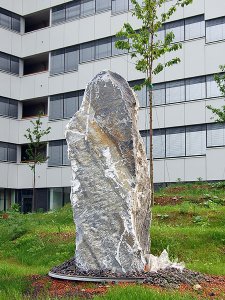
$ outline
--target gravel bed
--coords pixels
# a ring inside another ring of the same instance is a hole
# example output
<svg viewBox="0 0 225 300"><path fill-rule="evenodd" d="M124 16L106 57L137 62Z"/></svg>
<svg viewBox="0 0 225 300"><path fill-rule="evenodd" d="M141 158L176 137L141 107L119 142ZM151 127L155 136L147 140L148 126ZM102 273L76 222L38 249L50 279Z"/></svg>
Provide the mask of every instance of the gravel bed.
<svg viewBox="0 0 225 300"><path fill-rule="evenodd" d="M162 269L157 272L129 272L125 274L123 273L114 273L110 270L94 270L87 272L79 270L76 266L74 258L60 265L52 268L50 272L55 274L64 276L85 277L89 279L94 278L101 278L103 282L105 279L118 279L122 280L131 279L142 279L142 282L163 287L176 288L183 284L187 284L193 286L202 282L206 281L210 281L209 277L197 272L192 271L186 268L182 270L171 268Z"/></svg>

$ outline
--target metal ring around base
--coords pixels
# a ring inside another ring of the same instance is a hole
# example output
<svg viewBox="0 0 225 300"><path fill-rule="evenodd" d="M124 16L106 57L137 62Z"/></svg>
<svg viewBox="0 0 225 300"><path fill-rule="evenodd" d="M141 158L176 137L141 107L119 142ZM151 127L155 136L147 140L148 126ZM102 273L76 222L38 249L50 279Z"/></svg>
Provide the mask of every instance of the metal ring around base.
<svg viewBox="0 0 225 300"><path fill-rule="evenodd" d="M75 281L92 282L99 282L103 283L108 282L134 282L143 283L145 280L145 278L119 278L107 277L109 278L103 277L89 277L75 276L65 275L61 275L51 272L49 272L48 275L53 278L58 279Z"/></svg>

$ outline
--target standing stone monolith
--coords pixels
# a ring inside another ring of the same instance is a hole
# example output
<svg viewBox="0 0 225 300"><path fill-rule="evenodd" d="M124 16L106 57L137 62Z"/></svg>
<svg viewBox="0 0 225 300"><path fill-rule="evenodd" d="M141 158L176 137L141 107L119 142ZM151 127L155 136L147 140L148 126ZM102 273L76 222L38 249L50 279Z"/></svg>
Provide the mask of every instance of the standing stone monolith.
<svg viewBox="0 0 225 300"><path fill-rule="evenodd" d="M142 139L137 126L138 108L138 100L126 81L119 75L110 71L103 71L98 74L87 86L81 108L70 121L66 129L66 137L68 145L68 151L72 169L72 181L71 200L76 228L76 243L75 260L77 268L83 271L104 270L109 269L117 273L125 273L135 271L143 271L145 267L150 245L149 230L151 218L150 207L150 189L147 160Z"/></svg>

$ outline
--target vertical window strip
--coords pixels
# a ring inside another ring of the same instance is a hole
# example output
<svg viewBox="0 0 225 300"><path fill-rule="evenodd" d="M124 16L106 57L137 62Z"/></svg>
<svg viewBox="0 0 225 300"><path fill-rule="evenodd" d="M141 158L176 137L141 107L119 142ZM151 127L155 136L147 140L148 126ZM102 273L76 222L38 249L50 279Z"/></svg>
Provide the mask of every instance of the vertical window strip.
<svg viewBox="0 0 225 300"><path fill-rule="evenodd" d="M70 165L70 162L68 158L67 151L67 145L66 140L58 140L54 141L50 141L49 144L49 153L48 166L54 167L55 166L65 166Z"/></svg>
<svg viewBox="0 0 225 300"><path fill-rule="evenodd" d="M9 143L1 142L0 143L0 161L11 162L17 163L17 146L18 145Z"/></svg>
<svg viewBox="0 0 225 300"><path fill-rule="evenodd" d="M14 13L1 8L0 9L0 26L4 27L5 28L13 30L17 32L20 32L20 24L21 24L20 20L20 16Z"/></svg>

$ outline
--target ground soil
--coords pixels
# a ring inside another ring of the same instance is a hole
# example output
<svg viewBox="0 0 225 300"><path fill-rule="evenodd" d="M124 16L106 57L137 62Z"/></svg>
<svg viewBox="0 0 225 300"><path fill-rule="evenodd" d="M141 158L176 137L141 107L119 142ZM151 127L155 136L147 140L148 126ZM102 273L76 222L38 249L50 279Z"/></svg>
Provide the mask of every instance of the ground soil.
<svg viewBox="0 0 225 300"><path fill-rule="evenodd" d="M109 288L116 284L110 283L104 284L84 282L77 282L62 280L53 279L47 276L34 276L29 277L30 285L26 294L26 295L31 297L32 300L38 297L61 298L70 298L78 297L81 299L92 299L96 295L102 295L106 293ZM221 300L225 299L225 276L210 276L207 281L201 283L197 290L193 286L186 284L181 284L177 290L182 294L189 293L196 297L200 300L205 299ZM167 289L153 285L149 284L142 284L142 286L151 289L157 289L161 291L167 291ZM134 283L119 283L120 286L134 285Z"/></svg>

